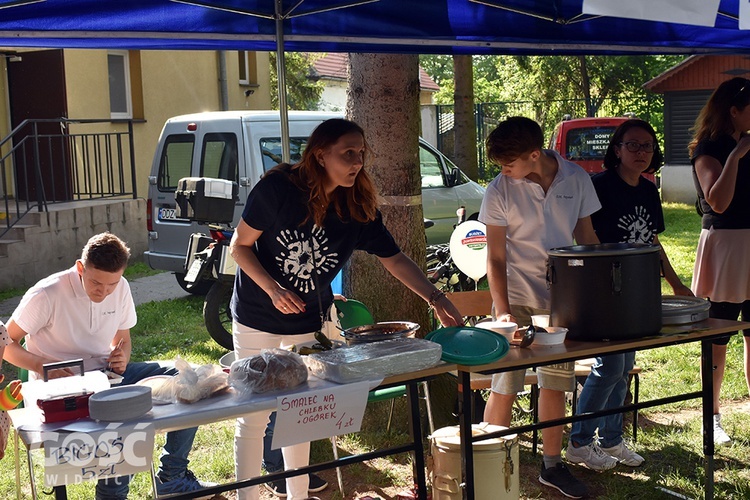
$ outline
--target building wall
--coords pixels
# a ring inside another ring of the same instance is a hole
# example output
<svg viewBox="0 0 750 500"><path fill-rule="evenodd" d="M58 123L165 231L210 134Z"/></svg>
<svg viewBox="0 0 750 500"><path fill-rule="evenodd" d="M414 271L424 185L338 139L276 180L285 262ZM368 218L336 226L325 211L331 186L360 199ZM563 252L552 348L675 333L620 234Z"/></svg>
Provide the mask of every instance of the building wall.
<svg viewBox="0 0 750 500"><path fill-rule="evenodd" d="M139 59L140 76L131 71L131 93L137 95L134 89L141 88L142 116L134 115L134 137L138 196L145 196L154 152L164 122L170 117L182 114L217 110L221 109L221 91L219 79L219 53L215 51L131 51L131 67L134 56ZM106 50L65 50L66 83L70 118L109 118L109 89ZM236 51L226 51L227 85L229 109L270 109L270 67L268 63L268 53L258 53L258 88L252 95L246 97L239 83L238 58ZM126 128L122 125L112 125L111 130L122 130Z"/></svg>

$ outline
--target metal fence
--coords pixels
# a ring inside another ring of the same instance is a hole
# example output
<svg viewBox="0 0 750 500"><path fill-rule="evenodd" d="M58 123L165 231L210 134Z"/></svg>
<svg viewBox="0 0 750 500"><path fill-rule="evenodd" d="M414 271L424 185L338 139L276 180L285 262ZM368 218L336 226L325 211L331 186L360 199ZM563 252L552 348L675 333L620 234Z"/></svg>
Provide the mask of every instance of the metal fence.
<svg viewBox="0 0 750 500"><path fill-rule="evenodd" d="M34 209L41 212L47 211L47 204L118 197L137 197L135 163L133 144L133 125L131 120L73 120L61 118L25 120L6 137L0 140L0 177L2 196L0 236L4 234L27 213Z"/></svg>
<svg viewBox="0 0 750 500"><path fill-rule="evenodd" d="M484 141L491 131L503 120L513 116L523 116L533 119L539 123L545 135L545 140L549 141L556 124L566 118L578 118L586 116L586 103L584 99L570 99L547 101L513 101L482 103L474 105L477 130L477 146L479 173L479 180L487 182L500 172L487 160L484 145ZM663 95L644 92L604 99L598 106L597 116L623 116L627 113L632 113L636 116L651 123L658 132L663 134ZM453 105L437 105L437 127L438 133L437 146L443 153L452 158L454 149L454 116Z"/></svg>

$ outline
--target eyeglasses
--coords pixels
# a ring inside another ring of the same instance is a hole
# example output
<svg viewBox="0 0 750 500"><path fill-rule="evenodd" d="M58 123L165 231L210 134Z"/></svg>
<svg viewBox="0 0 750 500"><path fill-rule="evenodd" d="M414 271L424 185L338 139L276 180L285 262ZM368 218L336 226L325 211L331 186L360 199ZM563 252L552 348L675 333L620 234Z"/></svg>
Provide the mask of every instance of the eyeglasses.
<svg viewBox="0 0 750 500"><path fill-rule="evenodd" d="M659 147L653 143L644 143L642 144L635 141L620 142L618 146L626 146L627 150L633 153L637 153L638 151L642 150L647 153L651 153Z"/></svg>

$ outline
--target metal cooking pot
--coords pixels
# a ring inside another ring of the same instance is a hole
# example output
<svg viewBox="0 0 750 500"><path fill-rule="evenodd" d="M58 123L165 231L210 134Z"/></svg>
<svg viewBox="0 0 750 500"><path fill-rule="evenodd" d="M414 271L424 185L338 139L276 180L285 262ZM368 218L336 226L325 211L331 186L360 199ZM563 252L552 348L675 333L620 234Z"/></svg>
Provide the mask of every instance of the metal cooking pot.
<svg viewBox="0 0 750 500"><path fill-rule="evenodd" d="M369 325L363 325L343 330L341 334L345 339L348 345L363 343L372 342L408 337L414 337L416 331L419 329L420 325L412 322L381 322Z"/></svg>
<svg viewBox="0 0 750 500"><path fill-rule="evenodd" d="M547 279L551 296L551 325L569 328L568 340L618 340L638 338L658 334L662 325L659 246L640 244L618 243L614 244L584 245L556 248L548 251Z"/></svg>

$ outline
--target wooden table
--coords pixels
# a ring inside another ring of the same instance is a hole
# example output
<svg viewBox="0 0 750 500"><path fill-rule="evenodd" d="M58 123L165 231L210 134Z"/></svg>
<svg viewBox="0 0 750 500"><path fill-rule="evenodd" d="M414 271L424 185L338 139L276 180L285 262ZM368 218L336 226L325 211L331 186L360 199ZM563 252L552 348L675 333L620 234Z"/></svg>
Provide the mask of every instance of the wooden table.
<svg viewBox="0 0 750 500"><path fill-rule="evenodd" d="M441 363L431 368L387 377L380 382L374 381L371 388L381 388L406 384L409 403L410 434L412 441L408 444L391 447L293 470L285 471L208 488L196 492L170 496L170 500L200 497L286 478L333 468L406 452L411 452L414 457L414 476L420 498L427 498L425 463L417 383L456 370L456 364ZM334 388L341 385L310 375L307 383L294 389L254 395L250 398L240 398L233 392L202 400L192 404L173 404L156 406L145 416L127 423L143 423L152 424L157 432L167 432L239 417L255 411L268 411L276 409L276 397L286 395L293 396L324 389ZM92 432L105 429L111 422L100 422L89 419L48 424L43 424L38 410L26 408L9 411L10 416L21 440L28 450L43 447L43 433L72 428L81 428ZM64 486L55 487L55 499L60 500L67 499L67 492Z"/></svg>
<svg viewBox="0 0 750 500"><path fill-rule="evenodd" d="M533 345L529 348L512 347L508 354L500 360L490 364L475 366L458 365L459 384L460 424L461 437L472 435L471 373L495 373L535 367L611 354L643 350L701 341L702 390L698 391L639 403L635 405L591 413L584 416L574 416L517 427L502 431L484 434L461 440L462 475L464 484L463 499L474 500L473 443L496 437L566 424L578 420L582 420L619 413L692 399L701 398L703 410L703 448L706 461L705 499L713 499L714 444L712 419L713 397L711 340L730 332L750 328L750 323L715 319L709 319L695 324L665 327L660 335L628 341L594 342L567 341L563 344L554 346L541 346Z"/></svg>

